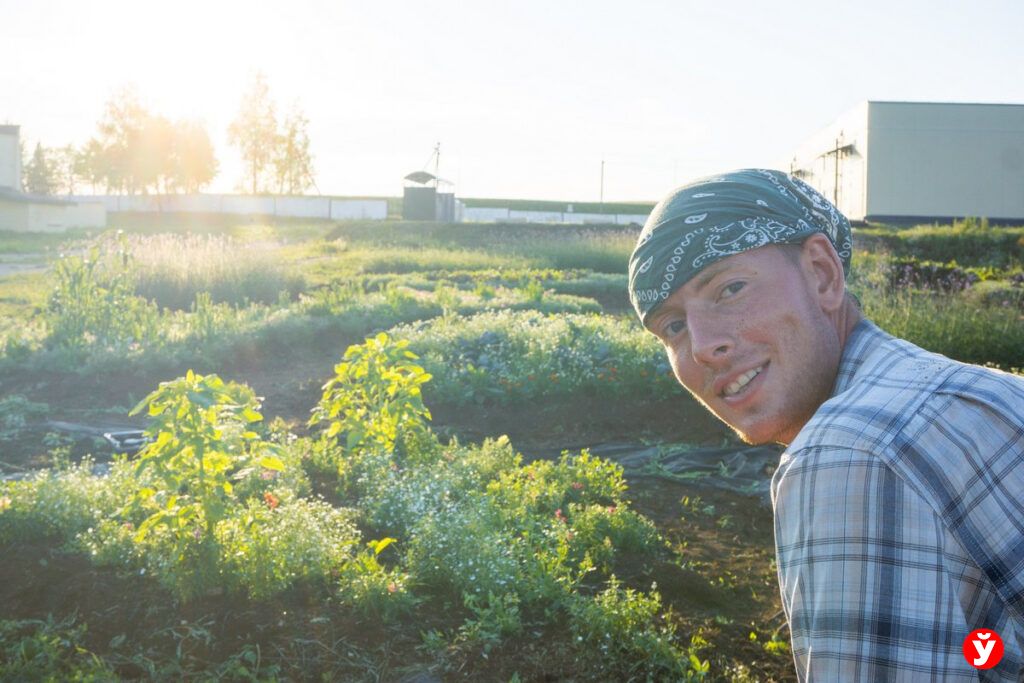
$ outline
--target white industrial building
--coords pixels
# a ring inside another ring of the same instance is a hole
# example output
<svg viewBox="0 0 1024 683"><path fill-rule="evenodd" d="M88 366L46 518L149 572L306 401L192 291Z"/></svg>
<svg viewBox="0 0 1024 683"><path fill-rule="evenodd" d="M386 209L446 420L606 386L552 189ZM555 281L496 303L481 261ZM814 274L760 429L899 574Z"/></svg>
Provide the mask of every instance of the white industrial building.
<svg viewBox="0 0 1024 683"><path fill-rule="evenodd" d="M0 230L39 232L63 231L73 227L100 228L106 226L106 210L101 202L75 201L47 196L31 195L22 192L21 173L21 151L19 139L19 125L0 125Z"/></svg>
<svg viewBox="0 0 1024 683"><path fill-rule="evenodd" d="M866 101L839 117L834 123L807 140L781 168L805 180L834 202L851 220L902 223L941 221L971 216L988 218L994 222L1024 223L1024 105Z"/></svg>

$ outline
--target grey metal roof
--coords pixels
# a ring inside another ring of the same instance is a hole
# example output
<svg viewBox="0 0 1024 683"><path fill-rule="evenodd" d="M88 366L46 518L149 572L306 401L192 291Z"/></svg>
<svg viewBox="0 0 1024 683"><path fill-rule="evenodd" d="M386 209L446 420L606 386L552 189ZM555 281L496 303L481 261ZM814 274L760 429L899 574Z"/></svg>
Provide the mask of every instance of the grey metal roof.
<svg viewBox="0 0 1024 683"><path fill-rule="evenodd" d="M48 204L46 205L75 205L76 202L69 200L50 196L29 194L24 193L5 187L0 187L0 201L7 201L15 203Z"/></svg>
<svg viewBox="0 0 1024 683"><path fill-rule="evenodd" d="M1015 107L1024 108L1024 103L1003 103L981 102L949 102L927 101L880 100L866 100L870 104L894 104L907 105L936 106L947 106L951 105L962 106L985 106L1008 107Z"/></svg>
<svg viewBox="0 0 1024 683"><path fill-rule="evenodd" d="M0 133L12 133L16 134L19 132L20 126L18 125L4 124L0 124Z"/></svg>

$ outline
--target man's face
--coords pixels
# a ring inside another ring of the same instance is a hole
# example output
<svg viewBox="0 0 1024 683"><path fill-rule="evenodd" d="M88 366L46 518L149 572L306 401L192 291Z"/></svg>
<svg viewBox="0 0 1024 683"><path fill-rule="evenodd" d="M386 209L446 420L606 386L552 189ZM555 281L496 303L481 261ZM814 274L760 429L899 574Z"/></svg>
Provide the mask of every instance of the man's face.
<svg viewBox="0 0 1024 683"><path fill-rule="evenodd" d="M664 343L676 377L690 392L748 443L791 442L832 390L842 349L837 334L818 301L815 269L798 251L787 254L785 249L802 249L771 245L728 257L703 269L657 308L646 325Z"/></svg>

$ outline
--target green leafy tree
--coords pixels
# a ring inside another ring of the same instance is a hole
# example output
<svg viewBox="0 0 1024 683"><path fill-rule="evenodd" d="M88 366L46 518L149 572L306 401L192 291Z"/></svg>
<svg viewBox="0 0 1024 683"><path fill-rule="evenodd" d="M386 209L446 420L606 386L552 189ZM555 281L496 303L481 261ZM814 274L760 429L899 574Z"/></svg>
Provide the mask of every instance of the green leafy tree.
<svg viewBox="0 0 1024 683"><path fill-rule="evenodd" d="M144 182L139 166L141 157L141 142L149 113L141 103L137 89L126 87L115 93L106 104L103 117L98 124L98 133L94 149L97 153L93 160L108 190L135 194L143 190Z"/></svg>
<svg viewBox="0 0 1024 683"><path fill-rule="evenodd" d="M188 193L198 192L209 184L217 176L218 164L212 142L205 128L197 122L189 121L181 121L176 124L174 131L174 161L171 178L171 186Z"/></svg>
<svg viewBox="0 0 1024 683"><path fill-rule="evenodd" d="M277 143L277 120L274 103L270 97L265 74L257 73L243 98L240 110L228 129L229 141L238 148L246 167L246 177L242 186L247 188L254 194L265 191L273 165Z"/></svg>
<svg viewBox="0 0 1024 683"><path fill-rule="evenodd" d="M209 136L201 124L189 121L172 121L161 115L150 112L142 104L136 89L127 88L118 92L108 101L96 135L73 158L74 175L95 187L102 184L107 190L131 194L153 192L165 194L178 191L195 192L209 184L217 173L217 162Z"/></svg>
<svg viewBox="0 0 1024 683"><path fill-rule="evenodd" d="M312 160L308 130L309 121L296 105L281 124L281 130L277 136L274 158L274 168L278 194L301 194L314 183Z"/></svg>
<svg viewBox="0 0 1024 683"><path fill-rule="evenodd" d="M53 166L54 186L54 193L71 195L76 193L78 179L76 163L79 153L75 146L71 144L51 149L51 157Z"/></svg>
<svg viewBox="0 0 1024 683"><path fill-rule="evenodd" d="M32 157L24 166L24 180L25 190L31 194L46 195L52 194L57 183L54 171L54 166L46 150L41 143L37 143Z"/></svg>

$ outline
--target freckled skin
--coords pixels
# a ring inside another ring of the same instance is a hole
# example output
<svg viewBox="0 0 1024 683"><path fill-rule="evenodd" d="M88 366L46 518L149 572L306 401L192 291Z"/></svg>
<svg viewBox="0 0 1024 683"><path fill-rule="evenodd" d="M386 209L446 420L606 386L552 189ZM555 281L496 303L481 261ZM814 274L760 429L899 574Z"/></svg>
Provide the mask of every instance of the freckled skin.
<svg viewBox="0 0 1024 683"><path fill-rule="evenodd" d="M824 236L809 237L803 246L768 246L734 255L708 267L675 292L653 312L646 326L662 340L676 378L701 402L749 444L790 443L832 391L846 337L860 317L856 307L846 299L841 264ZM767 367L751 382L748 396L737 395L741 402L733 406L714 385L767 363Z"/></svg>

